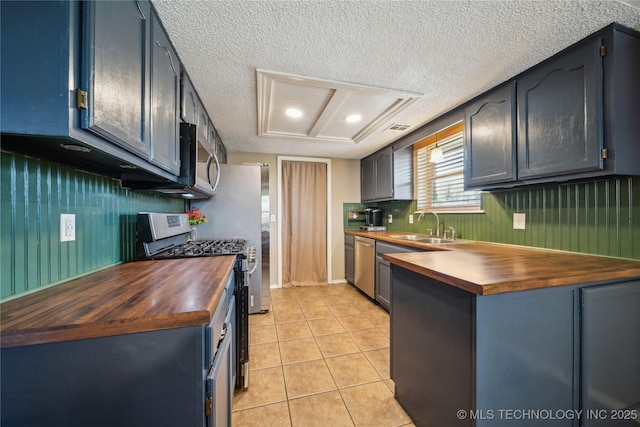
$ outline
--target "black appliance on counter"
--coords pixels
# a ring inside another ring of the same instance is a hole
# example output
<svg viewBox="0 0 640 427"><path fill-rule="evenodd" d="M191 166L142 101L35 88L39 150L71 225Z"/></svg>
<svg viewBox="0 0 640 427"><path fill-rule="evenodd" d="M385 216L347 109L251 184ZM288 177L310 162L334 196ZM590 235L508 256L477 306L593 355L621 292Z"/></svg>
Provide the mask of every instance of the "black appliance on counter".
<svg viewBox="0 0 640 427"><path fill-rule="evenodd" d="M236 336L234 353L236 356L234 361L236 376L235 389L243 389L248 387L249 381L249 294L248 290L249 276L257 266L255 255L255 247L248 246L246 240L242 238L225 238L201 240L190 240L191 227L186 213L160 213L140 212L137 217L136 240L136 259L141 260L155 260L179 258L216 256L225 255L236 255L236 262L234 266L234 273L235 281L233 290L236 304L236 315L235 324ZM215 334L221 338L216 347L221 341L225 334L227 325L224 325L223 330Z"/></svg>
<svg viewBox="0 0 640 427"><path fill-rule="evenodd" d="M360 227L360 229L370 231L382 231L386 230L386 226L383 226L383 209L376 207L370 207L364 209L365 215L365 225Z"/></svg>

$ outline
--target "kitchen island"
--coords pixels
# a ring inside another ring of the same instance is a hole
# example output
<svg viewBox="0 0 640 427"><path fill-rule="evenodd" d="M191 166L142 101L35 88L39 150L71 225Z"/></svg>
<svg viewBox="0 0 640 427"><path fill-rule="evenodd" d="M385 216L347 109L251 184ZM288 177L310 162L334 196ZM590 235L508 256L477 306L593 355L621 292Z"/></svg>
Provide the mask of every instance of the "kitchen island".
<svg viewBox="0 0 640 427"><path fill-rule="evenodd" d="M640 262L557 251L479 242L460 242L438 247L438 251L383 255L391 263L392 277L391 322L391 376L395 383L396 398L418 426L546 426L637 425L640 414L640 308ZM390 241L388 235L381 235L381 240Z"/></svg>
<svg viewBox="0 0 640 427"><path fill-rule="evenodd" d="M222 323L232 321L224 318L232 300L235 255L227 256L136 262L117 265L38 292L0 304L2 426L43 425L83 426L204 425L210 415L230 411L230 399L220 394L208 409L206 382ZM233 393L233 386L228 382L227 393Z"/></svg>

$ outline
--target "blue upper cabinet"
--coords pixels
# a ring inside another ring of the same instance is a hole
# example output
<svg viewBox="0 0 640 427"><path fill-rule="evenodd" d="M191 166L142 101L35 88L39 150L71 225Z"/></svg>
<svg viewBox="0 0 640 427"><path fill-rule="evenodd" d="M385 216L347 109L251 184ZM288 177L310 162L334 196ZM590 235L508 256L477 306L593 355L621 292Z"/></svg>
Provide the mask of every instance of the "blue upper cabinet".
<svg viewBox="0 0 640 427"><path fill-rule="evenodd" d="M612 24L515 77L513 81L489 91L465 105L465 187L480 189L508 188L522 185L590 179L619 175L640 175L640 145L636 142L640 131L640 78L640 34L616 24Z"/></svg>
<svg viewBox="0 0 640 427"><path fill-rule="evenodd" d="M149 181L176 181L179 170L178 130L179 112L179 78L180 62L156 17L149 1L40 1L36 2L2 1L0 51L2 64L0 129L3 149L63 163L84 170L121 179Z"/></svg>
<svg viewBox="0 0 640 427"><path fill-rule="evenodd" d="M361 159L361 202L368 202L376 200L375 185L375 159L373 155Z"/></svg>
<svg viewBox="0 0 640 427"><path fill-rule="evenodd" d="M185 70L181 70L181 86L180 90L181 96L180 106L181 110L180 115L181 120L186 123L197 125L198 121L200 101L191 81Z"/></svg>
<svg viewBox="0 0 640 427"><path fill-rule="evenodd" d="M51 1L37 2L2 1L0 14L1 46L0 52L2 65L0 130L3 134L3 146L9 134L67 136L70 123L70 111L75 112L75 99L69 94L76 82L69 82L74 76L74 67L78 60L69 54L80 38L77 22L79 8L72 8L65 2L57 2Z"/></svg>
<svg viewBox="0 0 640 427"><path fill-rule="evenodd" d="M157 17L153 11L151 26L151 83L150 101L151 105L151 154L150 161L178 175L180 168L179 145L180 83L180 64L176 54L169 41Z"/></svg>
<svg viewBox="0 0 640 427"><path fill-rule="evenodd" d="M147 157L150 151L150 141L149 122L147 114L149 99L149 61L147 51L150 29L150 6L148 2L120 1L92 1L84 3L83 34L82 89L86 91L86 108L81 105L82 127L127 149Z"/></svg>
<svg viewBox="0 0 640 427"><path fill-rule="evenodd" d="M562 175L599 170L603 168L603 111L602 100L603 90L601 45L603 47L602 38L598 37L528 73L518 80L518 177L523 179Z"/></svg>
<svg viewBox="0 0 640 427"><path fill-rule="evenodd" d="M491 91L466 107L465 112L465 187L510 182L516 180L516 169L515 165L516 155L516 85L515 81L499 87Z"/></svg>
<svg viewBox="0 0 640 427"><path fill-rule="evenodd" d="M361 160L361 202L400 200L413 200L413 150L411 146L400 149L395 149L391 145Z"/></svg>
<svg viewBox="0 0 640 427"><path fill-rule="evenodd" d="M388 147L383 150L375 154L374 153L375 165L375 198L379 200L392 200L394 195L393 190L393 151L392 147Z"/></svg>

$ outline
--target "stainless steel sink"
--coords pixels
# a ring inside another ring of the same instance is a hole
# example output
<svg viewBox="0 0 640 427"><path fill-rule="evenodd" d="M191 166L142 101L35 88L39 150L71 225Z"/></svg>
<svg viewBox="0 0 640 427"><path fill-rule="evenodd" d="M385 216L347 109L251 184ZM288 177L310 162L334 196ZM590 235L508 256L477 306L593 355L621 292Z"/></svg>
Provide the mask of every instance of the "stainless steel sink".
<svg viewBox="0 0 640 427"><path fill-rule="evenodd" d="M434 244L441 243L452 243L456 240L447 239L442 237L436 236L431 236L415 234L403 234L401 235L391 235L387 236L389 237L402 240L414 241L424 243L430 243Z"/></svg>

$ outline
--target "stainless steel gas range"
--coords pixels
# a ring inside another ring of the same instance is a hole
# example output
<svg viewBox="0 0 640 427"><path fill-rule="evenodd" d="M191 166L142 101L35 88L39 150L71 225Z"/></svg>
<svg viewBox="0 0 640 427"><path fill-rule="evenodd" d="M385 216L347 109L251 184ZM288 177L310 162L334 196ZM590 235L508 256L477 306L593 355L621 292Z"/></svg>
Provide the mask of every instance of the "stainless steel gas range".
<svg viewBox="0 0 640 427"><path fill-rule="evenodd" d="M140 212L137 217L136 240L136 259L141 260L156 260L195 257L202 257L228 255L236 255L236 262L234 266L234 293L236 304L235 335L235 370L237 374L235 388L240 389L247 388L249 381L249 293L248 289L249 277L256 269L255 247L248 246L246 239L241 237L194 240L190 239L191 230L187 213L160 213ZM224 329L219 336L224 337L226 331Z"/></svg>

